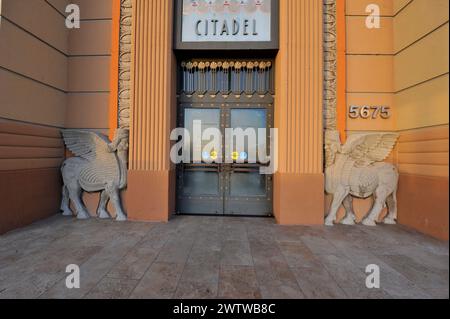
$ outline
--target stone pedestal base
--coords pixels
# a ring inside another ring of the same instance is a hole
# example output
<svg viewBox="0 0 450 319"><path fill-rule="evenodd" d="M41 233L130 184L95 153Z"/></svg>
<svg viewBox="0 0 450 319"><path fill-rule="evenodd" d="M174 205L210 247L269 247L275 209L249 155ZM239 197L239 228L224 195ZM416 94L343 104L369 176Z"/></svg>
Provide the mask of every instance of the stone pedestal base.
<svg viewBox="0 0 450 319"><path fill-rule="evenodd" d="M128 188L126 196L126 201L128 216L129 220L142 221L167 222L172 214L175 212L175 171L129 171L128 180Z"/></svg>
<svg viewBox="0 0 450 319"><path fill-rule="evenodd" d="M312 175L305 175L281 173L275 174L274 203L274 213L278 224L285 225L324 225L324 177L322 174Z"/></svg>

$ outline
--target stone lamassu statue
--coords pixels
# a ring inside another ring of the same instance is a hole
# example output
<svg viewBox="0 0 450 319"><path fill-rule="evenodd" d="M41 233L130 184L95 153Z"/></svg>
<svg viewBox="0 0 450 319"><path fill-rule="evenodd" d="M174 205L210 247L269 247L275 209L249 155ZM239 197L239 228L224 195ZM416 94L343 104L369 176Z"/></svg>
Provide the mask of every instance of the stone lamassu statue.
<svg viewBox="0 0 450 319"><path fill-rule="evenodd" d="M122 208L119 191L127 186L127 164L129 131L125 129L118 129L114 139L111 143L107 137L97 133L89 131L73 130L63 130L62 133L66 146L76 157L69 158L63 163L61 171L64 183L62 195L62 200L61 209L66 217L73 215L69 205L71 199L74 205L78 219L88 219L90 216L81 198L83 191L90 192L101 192L100 203L98 209L98 217L103 219L110 218L110 214L107 211L107 204L110 199L115 207L117 217L116 221L125 221L127 217Z"/></svg>
<svg viewBox="0 0 450 319"><path fill-rule="evenodd" d="M336 220L337 213L342 203L346 210L346 215L341 224L354 225L356 220L352 205L353 201L352 196L364 199L374 195L374 204L371 210L362 223L367 226L375 226L380 214L387 204L389 212L383 223L395 225L397 217L397 200L396 195L399 177L397 169L394 165L383 162L390 154L398 139L398 134L388 133L357 134L350 136L345 145L341 145L338 131L327 131L325 145L327 153L326 164L326 192L333 195L333 200L330 211L326 219L326 225L332 226Z"/></svg>

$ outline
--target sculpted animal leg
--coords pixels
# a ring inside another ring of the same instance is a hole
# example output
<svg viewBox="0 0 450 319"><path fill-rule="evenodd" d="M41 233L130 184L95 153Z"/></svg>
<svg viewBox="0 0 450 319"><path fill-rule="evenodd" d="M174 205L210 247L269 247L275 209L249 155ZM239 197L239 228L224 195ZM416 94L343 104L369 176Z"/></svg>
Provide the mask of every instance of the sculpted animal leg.
<svg viewBox="0 0 450 319"><path fill-rule="evenodd" d="M126 215L123 211L121 204L119 190L115 189L111 191L110 192L110 198L115 208L117 217L116 216L116 221L125 221L127 220L127 216Z"/></svg>
<svg viewBox="0 0 450 319"><path fill-rule="evenodd" d="M79 187L69 187L69 195L75 206L77 214L77 218L80 219L88 219L91 217L86 208L81 198L82 192L81 188Z"/></svg>
<svg viewBox="0 0 450 319"><path fill-rule="evenodd" d="M327 226L333 226L337 216L337 213L343 201L347 196L350 192L346 189L341 188L337 190L333 197L333 200L330 211L326 219L325 224Z"/></svg>
<svg viewBox="0 0 450 319"><path fill-rule="evenodd" d="M384 223L389 225L393 225L397 224L397 198L396 191L393 192L387 199L387 203L389 212L387 217L384 219Z"/></svg>
<svg viewBox="0 0 450 319"><path fill-rule="evenodd" d="M100 201L98 211L98 217L101 219L107 219L111 218L110 214L107 211L107 205L109 198L108 194L106 191L102 191L101 195L100 196Z"/></svg>
<svg viewBox="0 0 450 319"><path fill-rule="evenodd" d="M346 215L342 221L341 220L341 224L346 225L355 225L356 223L356 216L353 210L353 199L351 195L349 195L344 199L343 204L346 210Z"/></svg>
<svg viewBox="0 0 450 319"><path fill-rule="evenodd" d="M64 185L62 189L62 198L61 207L61 211L63 211L63 216L72 216L73 214L71 210L69 205L70 203L69 192L66 186Z"/></svg>
<svg viewBox="0 0 450 319"><path fill-rule="evenodd" d="M372 209L368 215L363 221L362 224L366 226L376 226L376 222L378 219L382 211L385 207L388 194L384 188L378 188L376 192L375 200L374 205Z"/></svg>

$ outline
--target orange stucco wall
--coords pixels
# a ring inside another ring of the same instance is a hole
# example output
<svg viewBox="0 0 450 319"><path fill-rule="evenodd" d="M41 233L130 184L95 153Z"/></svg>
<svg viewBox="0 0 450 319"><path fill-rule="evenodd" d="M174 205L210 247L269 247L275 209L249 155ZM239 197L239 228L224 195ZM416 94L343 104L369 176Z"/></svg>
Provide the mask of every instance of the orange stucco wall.
<svg viewBox="0 0 450 319"><path fill-rule="evenodd" d="M396 128L401 134L400 143L397 150L397 161L401 175L399 193L399 222L441 239L449 239L449 199L448 195L449 161L448 145L449 131L449 96L448 92L449 52L449 2L445 0L414 0L410 2L396 1L394 23L394 101L396 109Z"/></svg>

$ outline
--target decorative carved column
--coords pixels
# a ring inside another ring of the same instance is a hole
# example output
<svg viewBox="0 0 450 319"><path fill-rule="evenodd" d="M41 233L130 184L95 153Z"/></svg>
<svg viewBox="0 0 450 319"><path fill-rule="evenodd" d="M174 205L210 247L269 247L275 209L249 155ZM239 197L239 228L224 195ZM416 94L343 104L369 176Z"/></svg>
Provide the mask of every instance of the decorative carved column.
<svg viewBox="0 0 450 319"><path fill-rule="evenodd" d="M129 128L130 126L131 91L131 63L132 41L132 0L121 0L120 28L119 41L119 68L118 111L119 128Z"/></svg>
<svg viewBox="0 0 450 319"><path fill-rule="evenodd" d="M336 114L337 102L337 37L336 0L323 0L324 4L324 38L323 42L324 44L324 125L325 129L333 130L337 130L337 118Z"/></svg>

